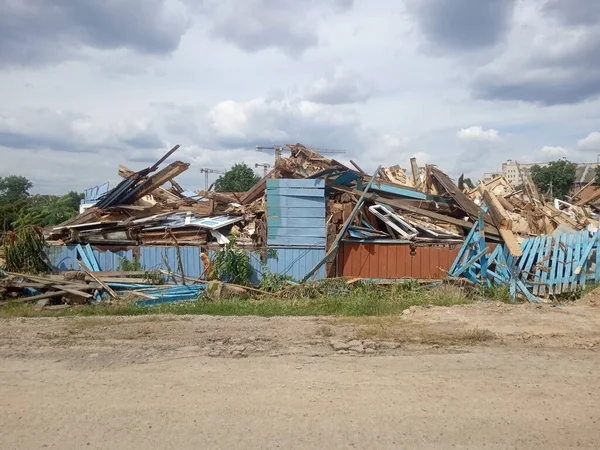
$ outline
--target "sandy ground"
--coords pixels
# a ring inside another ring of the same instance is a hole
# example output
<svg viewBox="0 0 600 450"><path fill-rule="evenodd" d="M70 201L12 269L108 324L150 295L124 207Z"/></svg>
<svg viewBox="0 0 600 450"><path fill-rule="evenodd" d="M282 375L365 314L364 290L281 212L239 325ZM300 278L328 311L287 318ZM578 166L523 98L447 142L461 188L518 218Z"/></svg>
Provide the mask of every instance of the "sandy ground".
<svg viewBox="0 0 600 450"><path fill-rule="evenodd" d="M414 308L395 318L286 318L171 316L29 319L0 320L0 449L161 448L195 449L202 448L468 448L476 449L525 448L555 449L600 447L600 308L591 300L564 307L512 306L492 303L446 308Z"/></svg>

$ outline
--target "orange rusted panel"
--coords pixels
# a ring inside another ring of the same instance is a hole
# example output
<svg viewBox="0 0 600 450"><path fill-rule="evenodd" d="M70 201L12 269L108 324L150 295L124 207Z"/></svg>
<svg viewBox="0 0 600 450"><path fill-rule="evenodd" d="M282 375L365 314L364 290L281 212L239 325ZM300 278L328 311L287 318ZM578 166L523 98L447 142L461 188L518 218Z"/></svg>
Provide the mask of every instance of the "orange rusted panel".
<svg viewBox="0 0 600 450"><path fill-rule="evenodd" d="M342 242L338 258L338 275L352 277L391 279L400 278L419 278L423 279L440 278L445 276L444 270L449 270L458 253L460 246L451 247L416 247L415 252L411 255L410 244L359 243Z"/></svg>

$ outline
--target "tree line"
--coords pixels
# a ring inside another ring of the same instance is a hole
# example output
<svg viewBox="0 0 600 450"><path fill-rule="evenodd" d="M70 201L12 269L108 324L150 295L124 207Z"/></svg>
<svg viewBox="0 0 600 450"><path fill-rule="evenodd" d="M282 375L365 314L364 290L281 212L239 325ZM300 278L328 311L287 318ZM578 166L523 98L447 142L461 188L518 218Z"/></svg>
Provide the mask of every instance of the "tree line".
<svg viewBox="0 0 600 450"><path fill-rule="evenodd" d="M15 230L27 225L34 225L42 227L46 227L59 224L72 217L76 216L79 212L80 201L85 195L72 191L62 196L51 195L29 194L34 185L26 177L13 175L0 178L0 233Z"/></svg>

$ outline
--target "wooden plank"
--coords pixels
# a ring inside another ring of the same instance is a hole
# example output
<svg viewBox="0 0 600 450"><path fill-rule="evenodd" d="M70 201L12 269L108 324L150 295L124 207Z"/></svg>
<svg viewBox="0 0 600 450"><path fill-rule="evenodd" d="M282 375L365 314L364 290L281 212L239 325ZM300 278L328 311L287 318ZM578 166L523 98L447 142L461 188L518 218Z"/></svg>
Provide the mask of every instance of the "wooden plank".
<svg viewBox="0 0 600 450"><path fill-rule="evenodd" d="M568 292L570 289L570 280L573 273L575 269L575 262L573 258L574 247L576 240L576 236L570 233L567 237L567 245L565 265L564 273L562 281L562 292Z"/></svg>
<svg viewBox="0 0 600 450"><path fill-rule="evenodd" d="M555 263L556 267L555 278L555 282L554 293L558 294L562 293L562 284L564 275L565 267L566 251L567 235L563 233L559 238L559 246L558 259Z"/></svg>
<svg viewBox="0 0 600 450"><path fill-rule="evenodd" d="M466 263L458 267L452 275L452 276L457 277L458 277L462 274L468 269L477 261L487 252L487 248L478 253L467 261Z"/></svg>
<svg viewBox="0 0 600 450"><path fill-rule="evenodd" d="M268 197L267 202L267 211L272 207L293 207L297 208L301 207L308 208L325 208L325 199L322 197L299 197L295 196L291 197L285 196L277 196L273 197Z"/></svg>
<svg viewBox="0 0 600 450"><path fill-rule="evenodd" d="M545 250L542 259L542 263L541 278L539 287L537 296L544 295L545 297L548 291L549 291L547 282L550 275L551 256L553 249L554 242L556 238L556 236L549 235L547 238Z"/></svg>
<svg viewBox="0 0 600 450"><path fill-rule="evenodd" d="M478 216L479 240L479 249L483 250L485 248L486 252L482 257L481 260L480 274L481 278L481 282L485 284L485 285L489 285L488 275L487 274L488 266L488 262L486 254L487 253L487 248L485 238L485 231L484 233L485 225L483 216L483 212L480 212Z"/></svg>
<svg viewBox="0 0 600 450"><path fill-rule="evenodd" d="M268 245L285 246L294 246L311 247L315 247L324 248L326 245L326 237L304 237L284 236L282 237L276 236L274 237L268 237Z"/></svg>
<svg viewBox="0 0 600 450"><path fill-rule="evenodd" d="M273 190L285 188L287 189L294 188L302 189L323 190L325 187L325 180L321 179L268 179L266 182L266 190ZM320 194L324 195L323 193Z"/></svg>
<svg viewBox="0 0 600 450"><path fill-rule="evenodd" d="M473 225L462 246L456 258L449 271L450 275L460 264L470 247L469 247L474 238L474 236L477 231L477 225Z"/></svg>
<svg viewBox="0 0 600 450"><path fill-rule="evenodd" d="M518 265L519 270L522 271L528 259L534 243L535 242L535 238L530 238L524 240L521 245L522 251L522 256L523 257L519 258Z"/></svg>
<svg viewBox="0 0 600 450"><path fill-rule="evenodd" d="M549 236L542 236L541 235L537 254L534 260L535 266L535 270L533 276L531 280L533 284L533 292L535 295L539 295L539 284L541 281L542 272L543 260L548 239L552 237ZM533 271L533 265L531 270L529 271Z"/></svg>
<svg viewBox="0 0 600 450"><path fill-rule="evenodd" d="M572 271L571 278L570 283L571 281L571 290L575 290L579 283L578 277L576 272L576 268L581 255L582 249L582 233L580 232L576 234L576 239L574 249L574 267Z"/></svg>
<svg viewBox="0 0 600 450"><path fill-rule="evenodd" d="M319 227L315 228L311 227L269 227L267 236L282 237L287 236L310 237L321 237L325 238L325 227Z"/></svg>
<svg viewBox="0 0 600 450"><path fill-rule="evenodd" d="M302 227L315 228L323 230L321 234L324 234L326 223L325 218L313 218L283 217L279 218L271 217L267 217L267 225L268 229L272 227L283 228L298 227Z"/></svg>
<svg viewBox="0 0 600 450"><path fill-rule="evenodd" d="M85 252L87 253L88 259L92 265L91 269L96 272L100 270L100 268L97 261L92 248L90 244L87 244L84 248Z"/></svg>
<svg viewBox="0 0 600 450"><path fill-rule="evenodd" d="M56 297L60 297L68 293L64 290L59 290L55 291L49 291L45 293L28 297L23 297L15 299L10 300L11 303L24 303L35 302L39 300L47 299ZM8 302L2 302L5 303L10 303Z"/></svg>
<svg viewBox="0 0 600 450"><path fill-rule="evenodd" d="M365 195L365 199L387 205L400 210L410 212L451 224L455 225L464 229L472 229L473 223L468 221L441 214L414 206L408 202L398 199L388 199L372 193ZM346 192L355 195L361 195L361 191L356 190L348 187L334 184L335 183L327 182L328 186L335 190L342 192ZM500 237L499 231L494 227L486 225L485 232L486 234L491 236Z"/></svg>
<svg viewBox="0 0 600 450"><path fill-rule="evenodd" d="M561 235L556 235L555 237L553 250L552 253L552 257L549 264L550 266L550 273L548 279L547 279L549 291L552 294L554 294L554 290L557 271L558 265L558 259L560 247L560 241Z"/></svg>
<svg viewBox="0 0 600 450"><path fill-rule="evenodd" d="M575 270L575 274L578 275L581 273L587 262L592 249L596 244L597 239L597 235L594 235L593 239L589 239L578 261L577 262ZM584 233L584 238L588 237L587 230Z"/></svg>
<svg viewBox="0 0 600 450"><path fill-rule="evenodd" d="M582 253L580 257L581 268L580 273L577 274L579 278L579 286L585 286L587 281L588 257L584 254L589 245L590 241L589 232L588 234L585 230L582 234ZM594 236L594 240L597 238Z"/></svg>
<svg viewBox="0 0 600 450"><path fill-rule="evenodd" d="M543 246L543 237L539 236L532 239L527 239L532 243L529 248L527 257L524 255L521 259L521 261L525 261L525 264L519 267L522 272L522 280L524 276L528 279L534 279L534 275L530 274L531 269L533 266L533 264L536 259L540 245L541 243Z"/></svg>
<svg viewBox="0 0 600 450"><path fill-rule="evenodd" d="M80 261L78 261L78 263L82 269L84 271L92 278L97 282L108 292L110 296L116 299L117 298L117 294L107 285L99 279Z"/></svg>
<svg viewBox="0 0 600 450"><path fill-rule="evenodd" d="M282 218L286 217L297 218L325 218L325 208L303 207L279 207L268 205L267 208L267 218Z"/></svg>
<svg viewBox="0 0 600 450"><path fill-rule="evenodd" d="M168 181L184 172L189 168L189 164L179 161L175 161L144 181L134 195L128 200L134 201L139 199L150 193L161 186Z"/></svg>

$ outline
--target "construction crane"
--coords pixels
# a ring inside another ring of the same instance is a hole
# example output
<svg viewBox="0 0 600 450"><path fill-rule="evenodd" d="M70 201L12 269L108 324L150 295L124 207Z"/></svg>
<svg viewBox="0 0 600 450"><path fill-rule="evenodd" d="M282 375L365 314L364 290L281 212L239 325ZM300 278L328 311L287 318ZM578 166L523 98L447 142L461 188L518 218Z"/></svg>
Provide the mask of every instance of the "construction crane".
<svg viewBox="0 0 600 450"><path fill-rule="evenodd" d="M268 168L274 167L270 164L266 163L255 163L255 168L262 167L264 168L264 176L266 177L268 173Z"/></svg>
<svg viewBox="0 0 600 450"><path fill-rule="evenodd" d="M205 175L205 190L208 190L209 184L209 173L211 173L220 174L225 173L221 170L209 168L201 168L199 173L204 173Z"/></svg>
<svg viewBox="0 0 600 450"><path fill-rule="evenodd" d="M282 153L284 150L289 151L282 146L258 146L255 148L259 151L263 151L272 150L275 152L275 162L282 157ZM319 152L321 154L342 154L346 153L345 151L337 150L320 149L312 147L306 147Z"/></svg>

